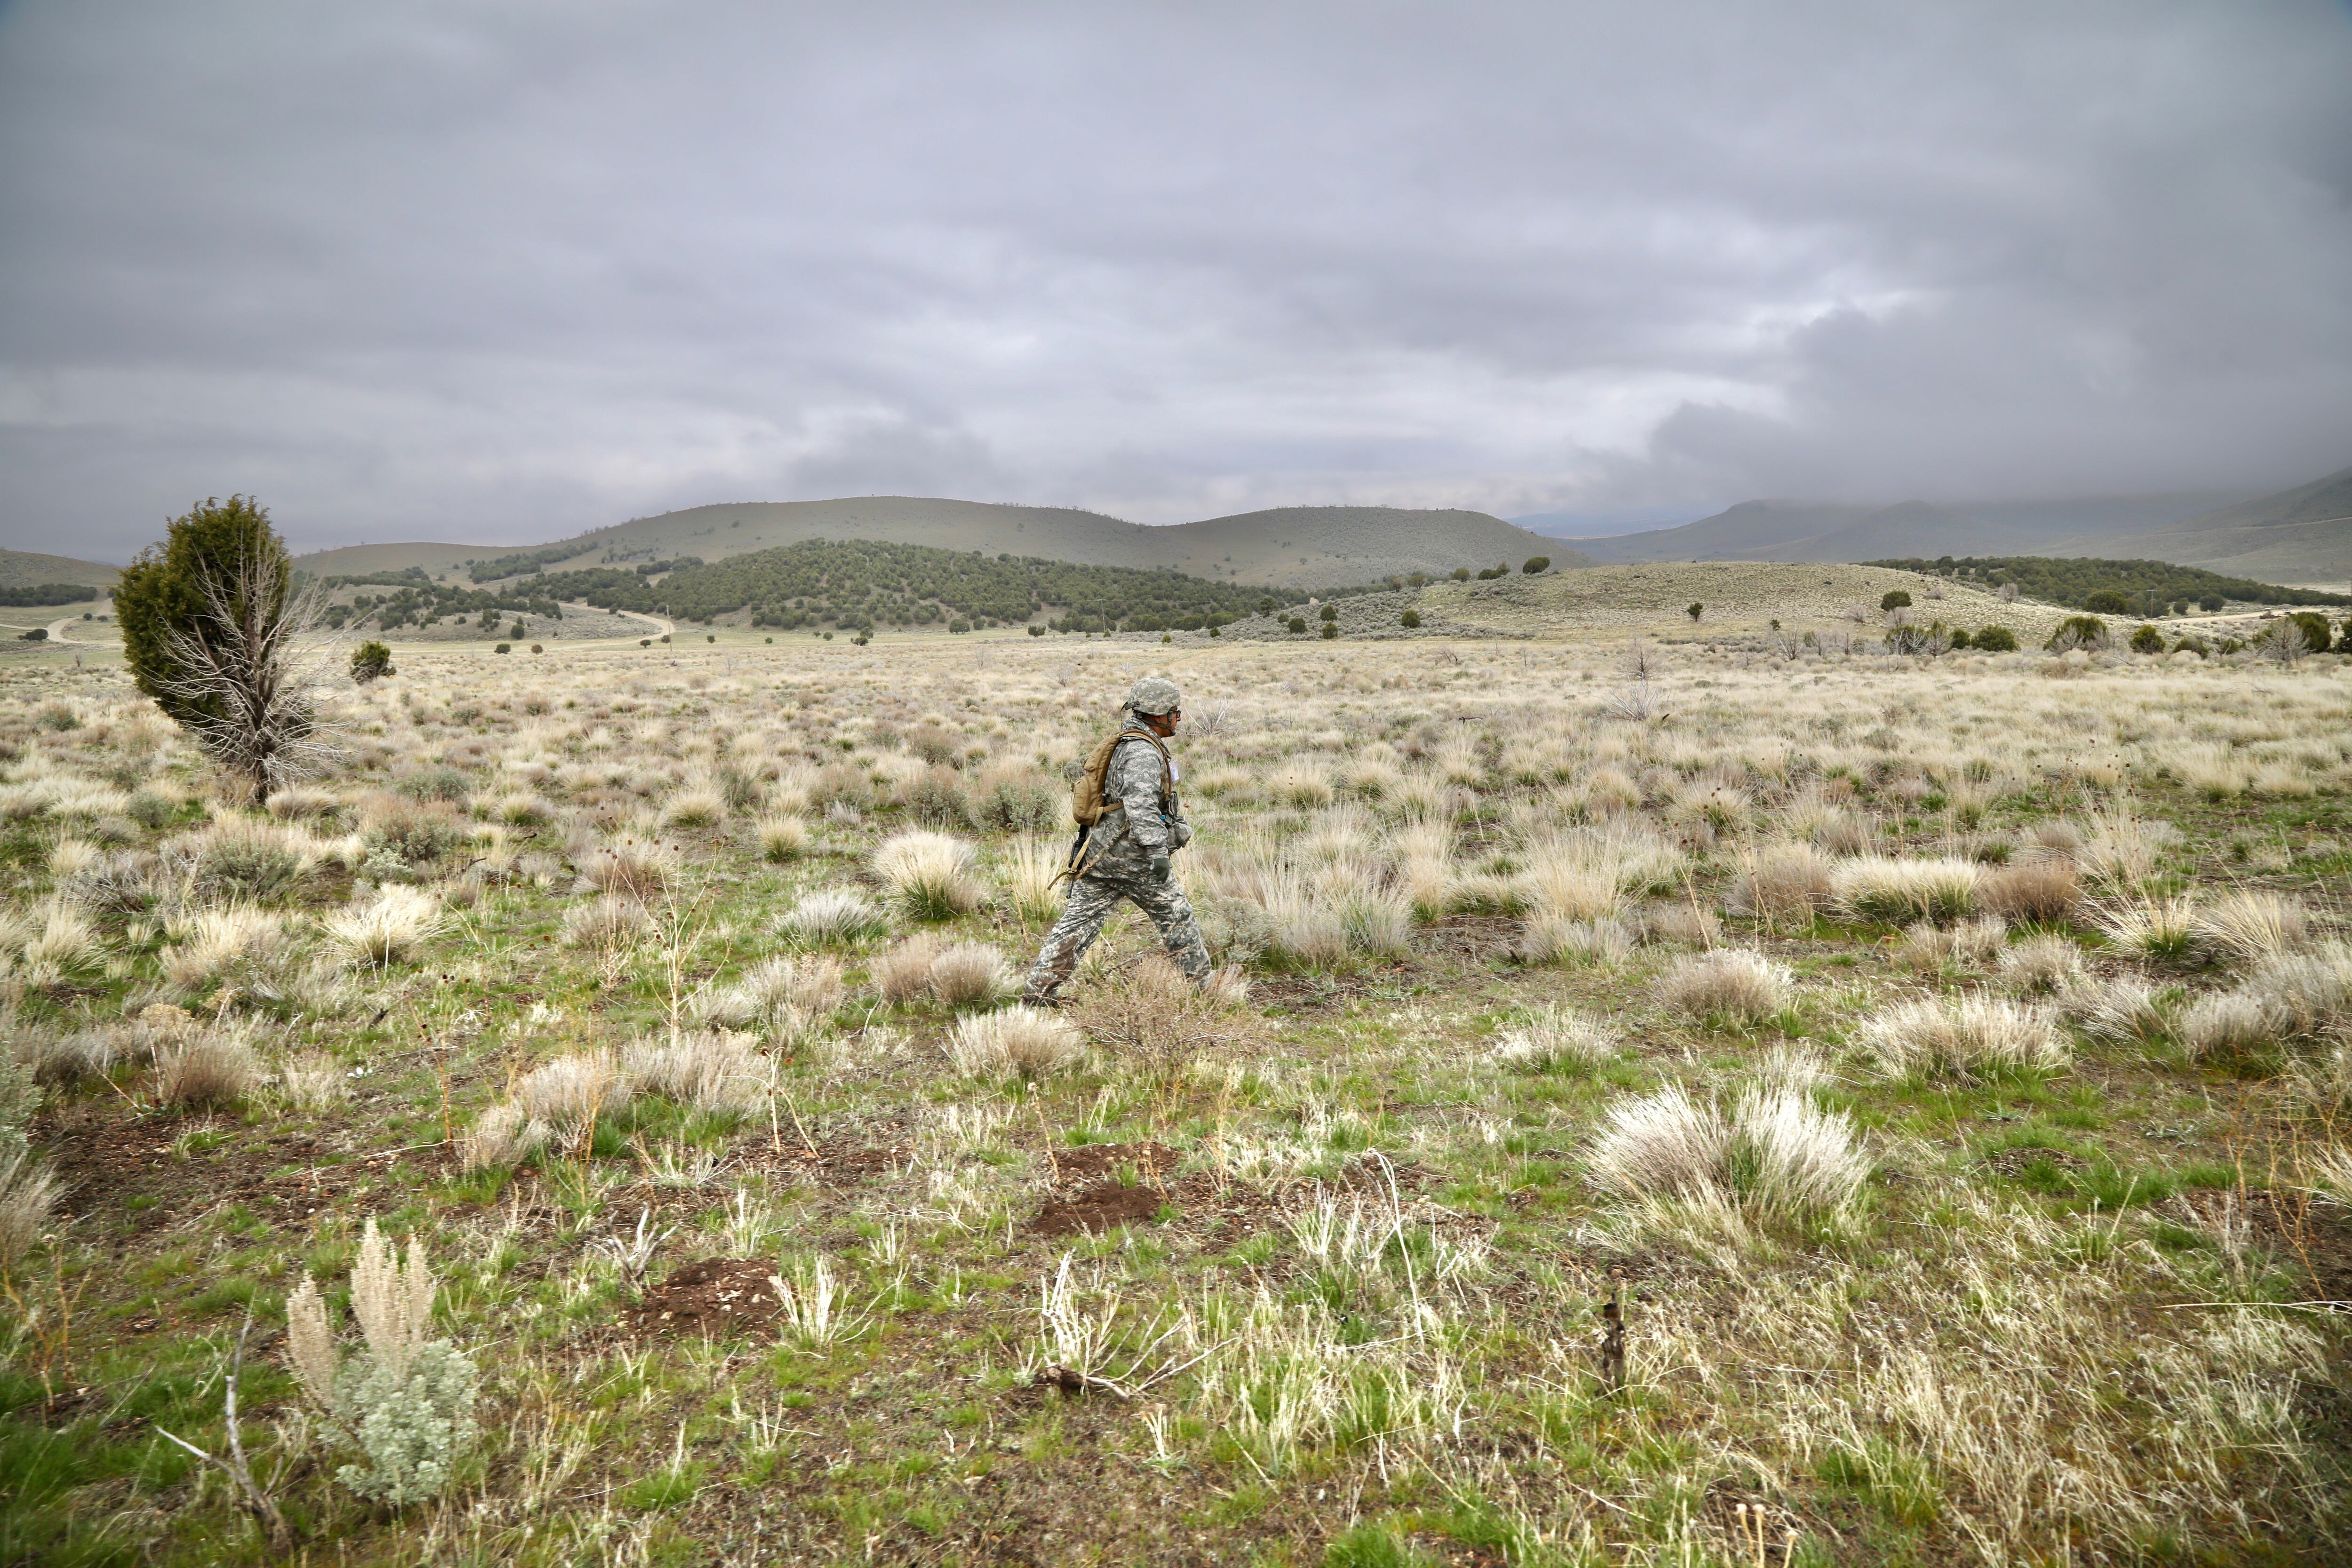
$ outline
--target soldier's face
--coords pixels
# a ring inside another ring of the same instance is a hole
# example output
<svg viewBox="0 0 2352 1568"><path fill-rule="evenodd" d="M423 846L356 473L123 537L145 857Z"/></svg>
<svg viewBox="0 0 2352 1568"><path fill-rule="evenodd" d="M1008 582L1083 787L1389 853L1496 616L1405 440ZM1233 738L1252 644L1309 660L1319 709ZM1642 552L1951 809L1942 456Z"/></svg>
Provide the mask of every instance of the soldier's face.
<svg viewBox="0 0 2352 1568"><path fill-rule="evenodd" d="M1174 733L1181 716L1181 707L1170 710L1165 715L1147 716L1155 732L1164 737Z"/></svg>

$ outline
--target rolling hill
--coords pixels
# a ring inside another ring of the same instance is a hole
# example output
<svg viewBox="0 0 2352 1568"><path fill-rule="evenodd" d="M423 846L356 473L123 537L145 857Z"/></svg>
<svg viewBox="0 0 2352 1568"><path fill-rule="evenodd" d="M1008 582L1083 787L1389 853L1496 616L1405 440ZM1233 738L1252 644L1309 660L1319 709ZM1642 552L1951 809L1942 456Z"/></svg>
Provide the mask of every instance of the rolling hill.
<svg viewBox="0 0 2352 1568"><path fill-rule="evenodd" d="M2160 553L2144 544L2153 531L2240 496L2200 492L2189 494L1941 505L1914 500L1891 505L1754 500L1681 527L1572 542L1578 549L1603 563L1734 560L1850 563L1891 558L2051 553L2147 556ZM2074 540L2095 532L2111 547L2103 551L2080 547Z"/></svg>
<svg viewBox="0 0 2352 1568"><path fill-rule="evenodd" d="M2149 532L2072 540L2047 553L2141 555L2268 582L2335 584L2352 577L2352 467L2308 484L2211 510Z"/></svg>
<svg viewBox="0 0 2352 1568"><path fill-rule="evenodd" d="M29 587L47 584L72 584L110 587L120 576L120 568L103 563L49 554L0 548L0 588Z"/></svg>
<svg viewBox="0 0 2352 1568"><path fill-rule="evenodd" d="M1086 565L1173 570L1246 586L1347 586L1418 572L1434 574L1547 555L1561 566L1590 563L1579 552L1482 512L1360 507L1283 508L1166 526L1140 525L1076 509L1013 506L927 498L866 497L818 501L713 505L632 521L544 546L476 546L427 543L356 545L302 556L301 567L323 574L374 574L414 567L486 581L524 571L560 571L692 555L707 562L814 539L895 543L1048 559Z"/></svg>

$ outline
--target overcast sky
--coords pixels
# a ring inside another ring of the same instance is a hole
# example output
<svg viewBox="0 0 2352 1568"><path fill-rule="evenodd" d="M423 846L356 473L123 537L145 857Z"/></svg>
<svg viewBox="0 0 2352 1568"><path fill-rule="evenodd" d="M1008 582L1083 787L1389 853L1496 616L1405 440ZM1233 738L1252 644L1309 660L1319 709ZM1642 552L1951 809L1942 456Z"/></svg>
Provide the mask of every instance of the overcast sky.
<svg viewBox="0 0 2352 1568"><path fill-rule="evenodd" d="M895 492L1085 506L1153 522L1300 502L1465 505L1503 513L1704 510L1747 496L1956 499L2294 484L2352 462L2352 14L2342 0L1886 5L1790 3L1073 5L278 4L28 0L0 10L0 543L119 560L203 495L257 492L298 544L412 538L526 542L692 503Z"/></svg>

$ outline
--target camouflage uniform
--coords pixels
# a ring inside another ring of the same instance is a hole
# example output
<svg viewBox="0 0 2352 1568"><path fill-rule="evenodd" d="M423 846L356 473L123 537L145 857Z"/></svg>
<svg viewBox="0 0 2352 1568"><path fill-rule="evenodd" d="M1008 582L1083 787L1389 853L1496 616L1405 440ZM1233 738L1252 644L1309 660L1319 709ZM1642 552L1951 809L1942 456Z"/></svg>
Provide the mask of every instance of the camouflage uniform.
<svg viewBox="0 0 2352 1568"><path fill-rule="evenodd" d="M1162 793L1163 765L1158 749L1142 738L1121 741L1112 754L1103 790L1104 803L1119 802L1125 809L1108 815L1085 843L1086 874L1073 879L1065 906L1026 978L1024 996L1032 1001L1052 998L1073 973L1121 900L1132 900L1153 922L1171 958L1189 978L1202 980L1213 969L1188 900L1165 864L1168 857L1192 840L1178 798ZM1166 708L1174 707L1171 686Z"/></svg>

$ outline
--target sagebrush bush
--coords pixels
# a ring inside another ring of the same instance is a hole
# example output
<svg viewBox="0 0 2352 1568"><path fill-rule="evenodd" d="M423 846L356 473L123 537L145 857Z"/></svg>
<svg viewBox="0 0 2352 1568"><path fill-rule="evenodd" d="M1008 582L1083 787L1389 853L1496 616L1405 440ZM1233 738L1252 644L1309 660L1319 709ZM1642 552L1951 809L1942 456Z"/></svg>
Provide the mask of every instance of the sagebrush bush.
<svg viewBox="0 0 2352 1568"><path fill-rule="evenodd" d="M351 1308L362 1331L364 1351L344 1363L325 1300L309 1275L288 1300L288 1350L297 1381L341 1438L360 1449L366 1461L341 1466L336 1478L359 1496L399 1508L442 1493L474 1442L477 1373L470 1359L447 1340L426 1340L436 1288L419 1237L411 1237L404 1268L371 1218L365 1228L352 1279Z"/></svg>

